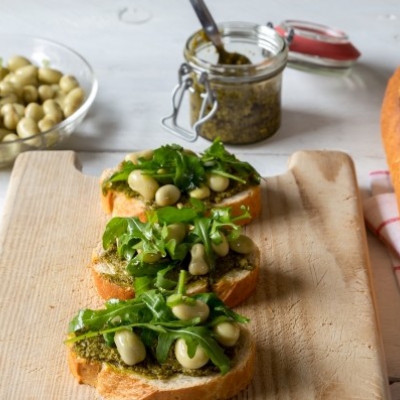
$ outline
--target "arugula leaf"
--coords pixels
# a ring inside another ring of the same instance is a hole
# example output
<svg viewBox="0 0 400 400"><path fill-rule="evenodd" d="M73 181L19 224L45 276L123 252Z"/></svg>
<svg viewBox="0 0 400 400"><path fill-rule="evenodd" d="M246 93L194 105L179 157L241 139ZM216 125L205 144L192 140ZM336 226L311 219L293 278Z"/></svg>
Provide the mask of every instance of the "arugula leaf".
<svg viewBox="0 0 400 400"><path fill-rule="evenodd" d="M210 310L210 321L221 316L225 316L237 322L244 324L250 321L248 318L241 315L237 313L225 305L218 297L215 293L201 293L191 296L196 299L205 302L209 306Z"/></svg>
<svg viewBox="0 0 400 400"><path fill-rule="evenodd" d="M205 150L201 157L201 160L204 165L208 165L207 171L229 177L231 179L244 183L255 184L259 184L261 180L261 176L259 174L249 163L238 160L236 156L228 152L219 138L217 138L208 149Z"/></svg>
<svg viewBox="0 0 400 400"><path fill-rule="evenodd" d="M108 249L112 245L113 245L116 239L123 235L126 231L128 226L128 222L126 218L115 217L110 220L107 224L103 236L102 241L104 249Z"/></svg>
<svg viewBox="0 0 400 400"><path fill-rule="evenodd" d="M163 295L159 292L155 290L151 290L142 294L140 297L146 305L151 312L152 312L153 316L152 322L161 322L170 321L176 319L173 315L171 309L167 306L166 301Z"/></svg>
<svg viewBox="0 0 400 400"><path fill-rule="evenodd" d="M182 223L188 223L194 220L198 216L198 212L194 209L190 208L183 208L179 209L171 206L167 206L157 209L156 214L157 214L159 223L163 224Z"/></svg>
<svg viewBox="0 0 400 400"><path fill-rule="evenodd" d="M135 277L151 276L156 277L157 273L162 270L166 268L172 264L169 260L161 261L154 263L141 263L134 261L127 264L127 270L129 274Z"/></svg>
<svg viewBox="0 0 400 400"><path fill-rule="evenodd" d="M168 356L171 347L173 343L176 339L175 335L174 335L167 332L163 333L158 334L158 341L156 349L156 357L157 359L161 364L165 362Z"/></svg>
<svg viewBox="0 0 400 400"><path fill-rule="evenodd" d="M119 300L111 299L105 303L105 309L97 310L84 309L79 311L79 312L72 320L69 325L69 332L75 332L82 329L95 330L99 330L111 324L112 324L113 319L119 319L122 321L127 321L131 323L143 320L144 313L143 312L146 308L146 304L138 297L133 299L122 301L124 300Z"/></svg>
<svg viewBox="0 0 400 400"><path fill-rule="evenodd" d="M138 328L151 330L159 333L165 333L166 331L161 324L151 323L134 323L128 324L122 326L107 328L101 330L95 331L89 331L77 336L72 336L67 339L64 343L73 343L94 337L102 335L109 340L113 337L111 334L123 329L132 328Z"/></svg>
<svg viewBox="0 0 400 400"><path fill-rule="evenodd" d="M154 279L151 277L146 275L144 276L136 277L134 280L134 287L135 295L138 296L147 291L151 289L154 285Z"/></svg>
<svg viewBox="0 0 400 400"><path fill-rule="evenodd" d="M172 265L162 270L158 271L156 279L154 286L160 289L171 290L172 290L177 286L177 282L170 279L165 278L165 275L170 271L174 269L176 267Z"/></svg>

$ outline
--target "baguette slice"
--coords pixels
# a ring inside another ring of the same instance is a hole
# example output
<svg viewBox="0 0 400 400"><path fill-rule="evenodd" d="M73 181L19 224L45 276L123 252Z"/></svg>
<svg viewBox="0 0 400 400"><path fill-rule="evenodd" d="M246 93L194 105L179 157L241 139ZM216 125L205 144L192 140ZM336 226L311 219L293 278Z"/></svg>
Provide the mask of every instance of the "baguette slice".
<svg viewBox="0 0 400 400"><path fill-rule="evenodd" d="M241 303L249 297L255 289L257 284L260 266L260 252L257 247L253 252L247 255L250 264L255 267L251 270L244 270L234 269L228 272L212 285L212 290L228 307L232 308ZM113 274L112 265L106 265L100 258L103 251L101 244L93 251L92 262L90 266L94 283L99 295L106 300L113 298L124 300L134 298L135 294L132 286L119 285L106 278L109 273ZM206 278L187 285L187 294L190 295L209 291Z"/></svg>
<svg viewBox="0 0 400 400"><path fill-rule="evenodd" d="M109 214L113 217L129 217L138 216L142 222L146 220L146 211L149 209L145 202L138 198L128 197L122 192L110 190L105 194L100 190L102 208L106 214ZM255 218L259 216L261 211L261 191L260 184L256 186L252 186L246 190L235 195L229 198L224 199L221 203L213 205L213 207L231 207L232 216L237 216L242 214L241 206L247 206L251 215L251 218L244 219L237 221L237 225L245 225L249 223ZM105 169L100 178L100 187L102 186L102 182L110 177L115 171L115 169Z"/></svg>
<svg viewBox="0 0 400 400"><path fill-rule="evenodd" d="M387 87L385 92L381 109L381 136L385 151L392 182L396 196L398 208L400 211L400 66L394 73L388 82Z"/></svg>
<svg viewBox="0 0 400 400"><path fill-rule="evenodd" d="M207 377L193 377L180 374L170 379L163 380L149 379L137 374L114 368L107 364L80 358L69 346L68 353L68 363L70 370L79 383L87 384L95 387L100 395L109 400L188 400L216 400L229 399L247 387L252 379L254 370L255 344L248 330L241 327L241 333L235 357L232 361L232 368L226 375L214 374Z"/></svg>

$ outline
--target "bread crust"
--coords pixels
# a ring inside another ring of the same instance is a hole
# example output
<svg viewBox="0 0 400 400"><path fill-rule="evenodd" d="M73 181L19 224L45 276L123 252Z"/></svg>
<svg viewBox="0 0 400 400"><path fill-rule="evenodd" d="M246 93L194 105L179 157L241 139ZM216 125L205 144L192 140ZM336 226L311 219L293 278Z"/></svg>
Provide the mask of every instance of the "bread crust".
<svg viewBox="0 0 400 400"><path fill-rule="evenodd" d="M230 271L219 279L212 286L213 291L228 307L233 308L247 299L253 292L256 288L259 274L260 264L260 252L257 247L254 251L247 256L250 262L255 267L251 270L234 270ZM92 262L90 266L94 284L100 297L106 300L114 298L125 300L135 297L134 289L130 287L125 287L117 285L107 278L106 274L102 273L102 264L99 257L102 251L101 244L95 250L92 257ZM209 291L207 285L198 285L193 288L188 287L187 295Z"/></svg>
<svg viewBox="0 0 400 400"><path fill-rule="evenodd" d="M254 373L255 343L247 329L241 328L241 336L238 343L239 349L233 362L233 367L226 375L214 374L209 377L190 377L183 375L179 375L167 380L148 379L139 375L114 368L105 363L91 362L78 356L68 346L68 364L72 373L79 383L83 383L95 387L100 395L109 400L188 400L218 400L229 399L247 387L251 381Z"/></svg>
<svg viewBox="0 0 400 400"><path fill-rule="evenodd" d="M229 272L216 282L212 287L213 291L228 307L233 308L245 301L255 291L258 281L260 266L260 252L257 247L249 256L250 262L256 267L249 271L243 271L239 274L235 273L235 271Z"/></svg>
<svg viewBox="0 0 400 400"><path fill-rule="evenodd" d="M381 136L385 151L392 182L394 189L399 210L400 210L400 66L389 80L386 88L381 109Z"/></svg>
<svg viewBox="0 0 400 400"><path fill-rule="evenodd" d="M145 203L141 199L128 197L122 192L110 190L105 193L101 190L101 204L105 213L109 214L113 217L130 217L137 216L141 221L145 221L147 208ZM246 225L261 214L261 185L252 186L252 187L229 198L225 199L220 203L213 205L216 207L231 207L232 216L240 216L243 212L241 209L242 205L248 207L251 217L237 221L237 225ZM100 188L103 181L111 176L116 170L108 169L102 172L100 179Z"/></svg>

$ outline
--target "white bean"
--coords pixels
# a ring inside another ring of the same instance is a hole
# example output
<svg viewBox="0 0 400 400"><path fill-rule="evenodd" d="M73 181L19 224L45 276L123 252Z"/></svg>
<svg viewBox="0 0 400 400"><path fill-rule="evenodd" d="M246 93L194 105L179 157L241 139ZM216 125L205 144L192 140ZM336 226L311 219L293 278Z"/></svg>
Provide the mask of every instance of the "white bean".
<svg viewBox="0 0 400 400"><path fill-rule="evenodd" d="M221 243L217 244L212 243L212 247L215 252L218 256L222 257L226 256L229 252L229 244L225 235L221 232L220 231L221 239L222 239Z"/></svg>
<svg viewBox="0 0 400 400"><path fill-rule="evenodd" d="M34 136L41 132L40 131L38 127L37 123L34 119L26 117L23 117L18 123L16 129L17 132L20 138L26 138ZM32 139L25 141L25 143L35 147L40 147L42 143L40 137L36 137Z"/></svg>
<svg viewBox="0 0 400 400"><path fill-rule="evenodd" d="M165 240L166 243L171 240L174 239L177 243L178 244L182 242L185 237L187 232L187 228L185 224L183 223L174 223L176 224L171 224L167 226L167 230L168 232L166 237Z"/></svg>
<svg viewBox="0 0 400 400"><path fill-rule="evenodd" d="M188 269L189 273L193 275L204 275L208 273L209 271L209 266L205 260L205 249L203 244L199 243L193 245L190 252L191 252L191 260Z"/></svg>
<svg viewBox="0 0 400 400"><path fill-rule="evenodd" d="M230 249L240 254L246 254L250 253L254 250L255 246L253 240L249 237L245 235L240 235L239 237L229 242L229 245Z"/></svg>
<svg viewBox="0 0 400 400"><path fill-rule="evenodd" d="M240 328L237 323L228 321L224 321L217 324L213 327L213 331L216 339L219 343L227 347L233 347L237 342L239 338L240 334Z"/></svg>
<svg viewBox="0 0 400 400"><path fill-rule="evenodd" d="M209 315L210 311L208 305L202 301L196 300L195 304L191 304L181 303L177 305L172 307L172 312L178 319L183 320L190 320L194 318L200 317L201 322L205 322Z"/></svg>
<svg viewBox="0 0 400 400"><path fill-rule="evenodd" d="M218 192L220 192L224 191L228 188L229 184L229 178L222 176L218 174L209 174L207 177L207 183L211 190Z"/></svg>
<svg viewBox="0 0 400 400"><path fill-rule="evenodd" d="M49 99L45 101L44 101L42 105L43 111L46 116L48 116L57 123L61 122L63 119L63 112L61 108L57 102L53 99Z"/></svg>
<svg viewBox="0 0 400 400"><path fill-rule="evenodd" d="M156 191L158 190L159 186L157 182L153 177L143 174L141 170L134 170L129 174L128 179L128 184L130 188L138 193L147 200L154 200Z"/></svg>
<svg viewBox="0 0 400 400"><path fill-rule="evenodd" d="M130 330L125 329L115 332L114 340L119 354L124 363L131 366L136 364L142 361L146 358L146 350L144 344L136 334Z"/></svg>
<svg viewBox="0 0 400 400"><path fill-rule="evenodd" d="M39 96L38 91L36 87L32 85L26 85L28 86L24 86L22 90L22 99L26 105L27 104L38 101Z"/></svg>
<svg viewBox="0 0 400 400"><path fill-rule="evenodd" d="M32 65L27 65L21 67L16 70L15 69L14 75L10 78L10 82L14 84L18 84L22 86L33 84L37 84L37 73L38 69L36 66Z"/></svg>
<svg viewBox="0 0 400 400"><path fill-rule="evenodd" d="M15 110L14 108L4 115L3 120L4 125L7 129L12 130L12 131L16 129L17 125L21 118L21 117Z"/></svg>
<svg viewBox="0 0 400 400"><path fill-rule="evenodd" d="M63 112L66 118L67 118L75 113L79 107L77 107L71 104L66 104L65 101L65 96L63 100L61 100L63 105ZM60 98L57 100L60 101Z"/></svg>
<svg viewBox="0 0 400 400"><path fill-rule="evenodd" d="M204 366L209 360L209 358L202 347L199 344L197 347L193 358L190 358L188 354L188 349L185 340L182 338L178 338L175 344L175 355L178 362L184 367L190 369L198 369Z"/></svg>
<svg viewBox="0 0 400 400"><path fill-rule="evenodd" d="M54 127L57 123L52 119L51 120L50 116L45 116L45 117L38 121L38 127L41 132L44 132L49 130Z"/></svg>
<svg viewBox="0 0 400 400"><path fill-rule="evenodd" d="M32 63L26 58L25 57L16 55L17 56L13 56L8 59L7 66L10 71L14 71L24 66L29 65Z"/></svg>
<svg viewBox="0 0 400 400"><path fill-rule="evenodd" d="M15 93L11 93L1 99L0 102L0 106L5 105L3 104L8 104L15 103L19 100L18 99Z"/></svg>
<svg viewBox="0 0 400 400"><path fill-rule="evenodd" d="M65 105L69 104L77 109L82 103L83 102L85 93L81 87L78 87L73 89L66 95L65 100Z"/></svg>
<svg viewBox="0 0 400 400"><path fill-rule="evenodd" d="M4 97L12 93L14 93L14 86L12 83L4 81L1 81L0 84L0 95Z"/></svg>
<svg viewBox="0 0 400 400"><path fill-rule="evenodd" d="M178 201L181 195L179 188L172 184L167 184L160 187L155 194L155 200L157 204L158 205L162 207L173 205Z"/></svg>
<svg viewBox="0 0 400 400"><path fill-rule="evenodd" d="M13 133L9 133L5 135L2 139L3 142L11 142L19 139L17 135Z"/></svg>
<svg viewBox="0 0 400 400"><path fill-rule="evenodd" d="M55 94L55 92L53 88L49 85L43 84L38 87L38 91L39 97L40 98L42 102L44 102L49 99L53 99Z"/></svg>
<svg viewBox="0 0 400 400"><path fill-rule="evenodd" d="M44 116L44 112L42 106L37 103L32 102L27 105L24 112L26 117L29 117L37 121L41 120Z"/></svg>
<svg viewBox="0 0 400 400"><path fill-rule="evenodd" d="M207 185L203 184L201 184L199 188L194 189L189 192L190 197L191 197L202 200L210 196L210 189Z"/></svg>
<svg viewBox="0 0 400 400"><path fill-rule="evenodd" d="M21 145L18 141L18 136L14 133L10 133L3 137L2 143L9 143L5 148L5 152L3 153L3 157L4 157L2 161L8 160L11 161L15 159L18 155L20 153Z"/></svg>
<svg viewBox="0 0 400 400"><path fill-rule="evenodd" d="M44 67L38 69L38 79L42 82L46 84L58 84L62 76L61 72L52 68Z"/></svg>
<svg viewBox="0 0 400 400"><path fill-rule="evenodd" d="M152 149L148 149L140 151L130 153L125 156L125 161L130 161L134 164L138 164L138 159L141 158L145 158L143 159L148 160L152 159L154 152Z"/></svg>
<svg viewBox="0 0 400 400"><path fill-rule="evenodd" d="M73 89L79 86L79 84L77 80L74 76L70 75L63 75L60 80L59 83L60 87L63 92L68 93Z"/></svg>

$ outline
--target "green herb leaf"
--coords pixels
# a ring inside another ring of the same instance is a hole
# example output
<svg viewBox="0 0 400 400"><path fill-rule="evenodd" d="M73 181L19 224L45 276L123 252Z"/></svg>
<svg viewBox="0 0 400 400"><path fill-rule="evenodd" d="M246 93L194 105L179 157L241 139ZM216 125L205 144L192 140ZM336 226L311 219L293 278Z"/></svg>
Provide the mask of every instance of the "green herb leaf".
<svg viewBox="0 0 400 400"><path fill-rule="evenodd" d="M175 207L168 206L160 208L156 211L160 224L164 224L181 223L181 222L185 223L189 223L195 219L198 215L198 213L195 209L191 208L183 208L179 209Z"/></svg>
<svg viewBox="0 0 400 400"><path fill-rule="evenodd" d="M237 322L244 324L250 321L248 318L241 315L237 313L225 305L218 297L215 293L201 293L191 296L196 299L205 302L209 306L210 310L210 320L214 320L216 318L220 316L225 316Z"/></svg>
<svg viewBox="0 0 400 400"><path fill-rule="evenodd" d="M134 278L134 287L135 295L138 296L147 291L153 288L154 284L154 280L152 277L145 275L147 276L142 276Z"/></svg>
<svg viewBox="0 0 400 400"><path fill-rule="evenodd" d="M173 280L165 278L165 275L170 271L176 268L172 265L162 270L158 271L156 279L154 286L160 289L168 290L172 290L177 286L177 282Z"/></svg>
<svg viewBox="0 0 400 400"><path fill-rule="evenodd" d="M152 312L153 316L152 322L161 322L170 321L176 319L173 315L171 309L167 306L166 301L162 294L155 290L144 292L140 297L146 305L151 312Z"/></svg>
<svg viewBox="0 0 400 400"><path fill-rule="evenodd" d="M201 159L204 165L209 165L206 171L229 177L231 179L252 184L259 184L261 179L261 178L257 171L248 163L237 159L236 156L228 152L219 138L216 138L212 144L202 155Z"/></svg>
<svg viewBox="0 0 400 400"><path fill-rule="evenodd" d="M113 320L117 319L118 320L133 323L143 320L146 309L146 305L139 297L134 299L124 301L112 299L105 303L105 309L97 310L83 309L73 318L69 325L69 332L75 332L82 329L95 330L100 330L105 327L113 324Z"/></svg>

